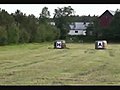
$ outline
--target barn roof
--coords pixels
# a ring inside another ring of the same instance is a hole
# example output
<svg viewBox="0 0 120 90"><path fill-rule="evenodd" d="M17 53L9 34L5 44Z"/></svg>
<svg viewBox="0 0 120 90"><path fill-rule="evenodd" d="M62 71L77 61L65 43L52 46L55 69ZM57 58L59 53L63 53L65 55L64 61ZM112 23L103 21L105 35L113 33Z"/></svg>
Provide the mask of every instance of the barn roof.
<svg viewBox="0 0 120 90"><path fill-rule="evenodd" d="M115 11L109 10L108 11L114 16L115 15Z"/></svg>
<svg viewBox="0 0 120 90"><path fill-rule="evenodd" d="M83 30L87 28L87 26L91 23L87 22L83 23L85 22L74 22L74 23L70 25L70 29L73 30Z"/></svg>
<svg viewBox="0 0 120 90"><path fill-rule="evenodd" d="M106 10L103 14L98 17L100 17L106 13L107 12L109 12L113 17L115 15L115 11L110 10Z"/></svg>

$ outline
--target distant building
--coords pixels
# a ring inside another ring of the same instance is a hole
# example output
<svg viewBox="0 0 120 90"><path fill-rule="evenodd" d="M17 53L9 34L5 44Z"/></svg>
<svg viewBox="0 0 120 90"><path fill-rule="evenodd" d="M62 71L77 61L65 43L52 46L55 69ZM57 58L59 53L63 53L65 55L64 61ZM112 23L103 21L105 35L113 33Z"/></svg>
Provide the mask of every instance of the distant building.
<svg viewBox="0 0 120 90"><path fill-rule="evenodd" d="M112 20L114 15L115 15L115 11L107 10L100 16L99 17L99 23L102 28L105 28L109 26Z"/></svg>
<svg viewBox="0 0 120 90"><path fill-rule="evenodd" d="M91 22L75 22L71 24L70 25L70 29L68 35L86 35L86 31L87 27L90 23Z"/></svg>

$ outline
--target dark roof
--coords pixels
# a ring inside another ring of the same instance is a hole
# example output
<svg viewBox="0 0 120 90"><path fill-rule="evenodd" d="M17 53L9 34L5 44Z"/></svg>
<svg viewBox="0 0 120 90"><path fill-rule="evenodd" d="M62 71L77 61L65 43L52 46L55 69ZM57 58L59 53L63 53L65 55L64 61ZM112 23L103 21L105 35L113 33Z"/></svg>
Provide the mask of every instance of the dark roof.
<svg viewBox="0 0 120 90"><path fill-rule="evenodd" d="M99 18L105 14L107 12L111 14L113 17L115 15L115 11L110 10L106 10L100 17L99 15Z"/></svg>

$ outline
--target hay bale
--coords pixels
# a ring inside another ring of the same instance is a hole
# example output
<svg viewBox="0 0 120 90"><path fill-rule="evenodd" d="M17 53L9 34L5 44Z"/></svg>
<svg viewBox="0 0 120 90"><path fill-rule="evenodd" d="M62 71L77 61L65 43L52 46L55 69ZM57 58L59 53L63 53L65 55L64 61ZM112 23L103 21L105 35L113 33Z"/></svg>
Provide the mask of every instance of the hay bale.
<svg viewBox="0 0 120 90"><path fill-rule="evenodd" d="M101 40L99 41L95 41L95 49L106 49L107 47L107 41L105 40Z"/></svg>
<svg viewBox="0 0 120 90"><path fill-rule="evenodd" d="M54 48L59 49L61 49L66 48L66 44L65 40L55 40L54 43Z"/></svg>
<svg viewBox="0 0 120 90"><path fill-rule="evenodd" d="M107 47L107 41L105 40L103 40L103 45L105 50Z"/></svg>

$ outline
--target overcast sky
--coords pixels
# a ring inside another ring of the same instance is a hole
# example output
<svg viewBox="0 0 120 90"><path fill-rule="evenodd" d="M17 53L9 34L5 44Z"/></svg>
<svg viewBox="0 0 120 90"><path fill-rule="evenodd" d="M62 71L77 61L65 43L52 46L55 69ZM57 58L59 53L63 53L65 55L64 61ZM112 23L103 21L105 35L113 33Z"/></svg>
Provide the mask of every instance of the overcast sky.
<svg viewBox="0 0 120 90"><path fill-rule="evenodd" d="M74 9L75 13L75 15L79 15L80 16L84 15L88 15L90 14L91 16L96 15L100 16L105 10L110 10L117 11L115 10L120 9L120 4L0 4L0 8L3 9L4 9L9 13L14 13L17 9L24 13L26 13L26 15L33 14L37 17L39 17L39 15L41 12L42 8L46 6L47 7L48 7L49 12L50 10L51 17L53 17L54 9L57 9L58 7L62 8L60 7L70 6Z"/></svg>

